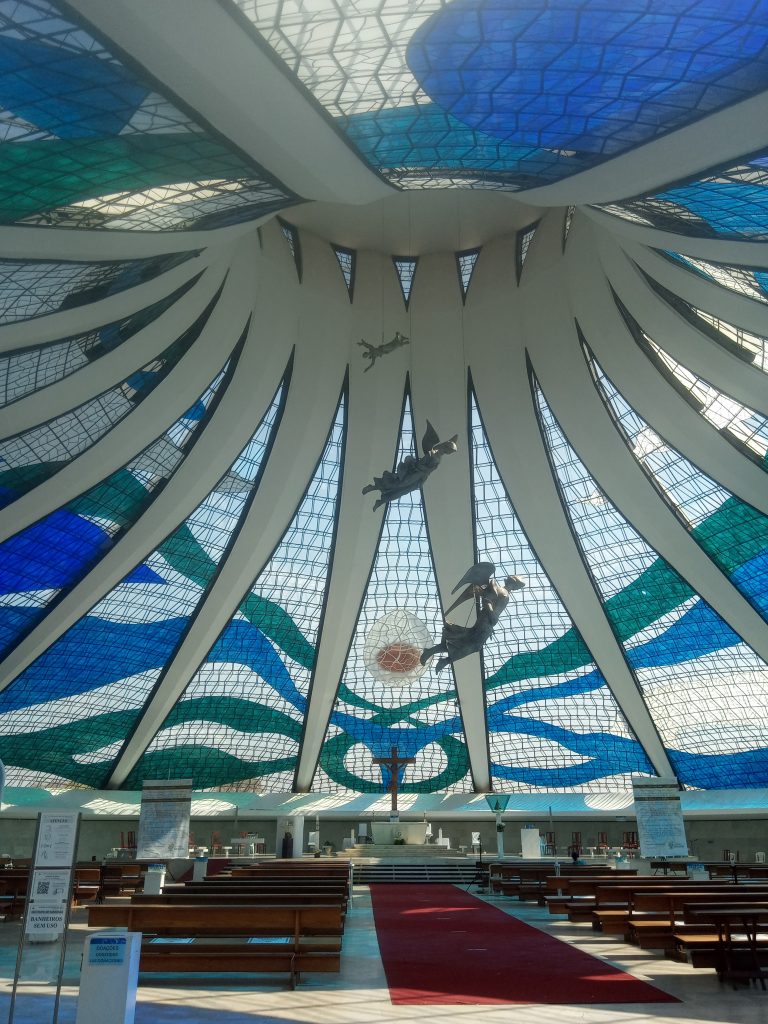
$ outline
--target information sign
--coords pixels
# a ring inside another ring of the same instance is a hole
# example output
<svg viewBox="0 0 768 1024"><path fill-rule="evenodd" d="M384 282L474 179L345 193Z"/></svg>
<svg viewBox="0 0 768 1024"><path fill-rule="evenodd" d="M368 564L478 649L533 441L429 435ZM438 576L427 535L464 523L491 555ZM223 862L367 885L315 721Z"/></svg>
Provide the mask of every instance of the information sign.
<svg viewBox="0 0 768 1024"><path fill-rule="evenodd" d="M126 936L94 936L90 939L88 954L88 963L93 964L109 965L124 964L128 942Z"/></svg>
<svg viewBox="0 0 768 1024"><path fill-rule="evenodd" d="M648 779L644 777L633 780L633 791L641 858L663 858L688 857L688 848L677 780L673 778Z"/></svg>
<svg viewBox="0 0 768 1024"><path fill-rule="evenodd" d="M189 836L192 788L192 779L177 780L145 780L143 784L137 850L137 855L140 859L157 858L187 858L189 851Z"/></svg>
<svg viewBox="0 0 768 1024"><path fill-rule="evenodd" d="M27 900L28 905L25 920L25 934L27 939L34 942L48 942L55 941L63 935L66 929L68 904L71 885L71 869L40 869L34 868Z"/></svg>
<svg viewBox="0 0 768 1024"><path fill-rule="evenodd" d="M53 812L45 811L40 814L37 840L33 862L35 866L58 867L69 867L73 864L79 821L79 812Z"/></svg>

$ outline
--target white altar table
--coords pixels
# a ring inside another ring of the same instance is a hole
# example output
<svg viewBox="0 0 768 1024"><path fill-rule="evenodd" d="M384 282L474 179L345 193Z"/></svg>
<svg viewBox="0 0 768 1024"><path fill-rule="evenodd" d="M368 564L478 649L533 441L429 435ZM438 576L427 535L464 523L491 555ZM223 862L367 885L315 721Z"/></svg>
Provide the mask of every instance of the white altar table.
<svg viewBox="0 0 768 1024"><path fill-rule="evenodd" d="M372 835L374 844L387 845L392 845L396 838L402 838L407 845L425 845L426 839L427 823L418 822L399 822L395 823L377 822L372 823Z"/></svg>

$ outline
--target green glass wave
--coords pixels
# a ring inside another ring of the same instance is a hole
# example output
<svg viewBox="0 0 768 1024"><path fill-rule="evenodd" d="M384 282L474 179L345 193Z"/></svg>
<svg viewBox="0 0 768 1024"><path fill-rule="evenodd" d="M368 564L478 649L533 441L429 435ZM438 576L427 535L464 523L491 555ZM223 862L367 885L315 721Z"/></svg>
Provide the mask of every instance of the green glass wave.
<svg viewBox="0 0 768 1024"><path fill-rule="evenodd" d="M138 192L167 184L214 179L253 179L254 170L215 140L196 133L177 132L164 134L134 134L129 136L95 139L57 139L20 142L0 147L0 222L9 223L73 203L119 192Z"/></svg>

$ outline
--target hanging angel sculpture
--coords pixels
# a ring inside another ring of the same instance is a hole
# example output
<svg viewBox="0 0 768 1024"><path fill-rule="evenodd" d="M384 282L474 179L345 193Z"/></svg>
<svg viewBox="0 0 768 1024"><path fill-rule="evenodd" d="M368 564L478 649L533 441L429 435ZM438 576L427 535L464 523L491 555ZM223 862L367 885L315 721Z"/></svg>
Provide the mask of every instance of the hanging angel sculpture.
<svg viewBox="0 0 768 1024"><path fill-rule="evenodd" d="M375 477L374 482L363 488L362 495L376 490L380 491L380 496L373 506L374 511L383 505L395 500L407 493L421 487L426 479L438 466L443 455L457 451L457 434L445 442L440 441L437 433L428 420L426 430L422 440L423 457L408 456L399 464L394 472L384 471L380 477Z"/></svg>
<svg viewBox="0 0 768 1024"><path fill-rule="evenodd" d="M366 372L371 369L378 358L410 343L409 337L404 335L399 331L396 331L392 339L388 342L382 342L379 346L374 346L370 344L363 339L357 345L364 348L362 355L363 359L371 360L363 372Z"/></svg>
<svg viewBox="0 0 768 1024"><path fill-rule="evenodd" d="M483 562L472 566L453 589L452 594L467 583L466 588L452 605L446 610L441 642L423 651L420 659L422 664L435 654L442 651L447 655L437 661L435 668L438 673L447 665L471 654L479 652L490 637L509 601L511 592L525 587L524 581L515 576L507 576L503 585L492 578L495 570L494 564ZM460 604L473 598L478 605L475 623L466 627L448 621L447 616Z"/></svg>

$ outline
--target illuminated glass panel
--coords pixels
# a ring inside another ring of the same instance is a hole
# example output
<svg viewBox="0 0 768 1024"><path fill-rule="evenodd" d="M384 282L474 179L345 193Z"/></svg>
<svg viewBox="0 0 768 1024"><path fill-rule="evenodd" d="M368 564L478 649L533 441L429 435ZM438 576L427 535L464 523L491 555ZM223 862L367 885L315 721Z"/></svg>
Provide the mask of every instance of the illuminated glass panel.
<svg viewBox="0 0 768 1024"><path fill-rule="evenodd" d="M344 432L345 404L340 403L323 455L299 509L268 564L258 577L125 784L128 789L137 788L143 778L192 777L197 788L220 787L250 791L289 791L292 787L323 608L331 546L334 537Z"/></svg>
<svg viewBox="0 0 768 1024"><path fill-rule="evenodd" d="M473 248L475 249L461 251L455 254L456 261L463 302L466 301L467 294L476 263L480 253L480 248Z"/></svg>
<svg viewBox="0 0 768 1024"><path fill-rule="evenodd" d="M741 451L765 468L768 449L768 419L727 395L702 378L696 375L666 353L640 326L620 301L616 299L618 307L635 339L664 375L700 415Z"/></svg>
<svg viewBox="0 0 768 1024"><path fill-rule="evenodd" d="M0 357L0 408L56 382L112 351L155 320L192 287L199 277L195 277L168 296L139 312L79 335L8 353Z"/></svg>
<svg viewBox="0 0 768 1024"><path fill-rule="evenodd" d="M14 644L44 617L53 602L88 573L146 510L192 448L208 418L226 375L226 366L191 408L126 466L60 509L0 544L0 605L24 607L24 616L0 622L0 658L5 656Z"/></svg>
<svg viewBox="0 0 768 1024"><path fill-rule="evenodd" d="M356 264L356 251L344 247L333 245L332 247L337 259L348 290L350 301L353 301L355 280Z"/></svg>
<svg viewBox="0 0 768 1024"><path fill-rule="evenodd" d="M52 476L98 441L136 408L173 369L198 338L216 303L218 295L191 327L178 339L157 356L117 385L54 419L0 442L0 505L8 505L42 481Z"/></svg>
<svg viewBox="0 0 768 1024"><path fill-rule="evenodd" d="M753 333L736 326L685 301L661 285L648 275L644 275L651 286L661 297L697 329L745 362L748 362L763 372L768 373L768 338ZM621 307L620 300L615 296L617 303Z"/></svg>
<svg viewBox="0 0 768 1024"><path fill-rule="evenodd" d="M280 218L278 218L283 235L287 242L296 267L297 275L301 283L303 271L301 247L299 232L297 228Z"/></svg>
<svg viewBox="0 0 768 1024"><path fill-rule="evenodd" d="M3 58L0 68L0 223L25 223L95 229L163 230L214 227L263 215L290 203L294 197L258 167L194 121L114 56L89 32L49 0L18 0L0 6L0 42Z"/></svg>
<svg viewBox="0 0 768 1024"><path fill-rule="evenodd" d="M682 265L691 271L730 290L762 302L768 302L768 272L739 266L730 266L700 259L667 250L660 253L669 259Z"/></svg>
<svg viewBox="0 0 768 1024"><path fill-rule="evenodd" d="M768 82L768 9L763 1L739 0L733 7L702 0L673 0L661 9L655 0L629 0L618 5L607 0L411 0L393 5L376 0L340 0L332 4L235 0L238 7L372 165L401 186L416 187L434 177L491 181L502 187L527 187L564 178L763 90Z"/></svg>
<svg viewBox="0 0 768 1024"><path fill-rule="evenodd" d="M393 262L398 277L405 305L406 311L408 308L414 279L419 258L401 257L392 256Z"/></svg>
<svg viewBox="0 0 768 1024"><path fill-rule="evenodd" d="M199 505L168 538L0 694L0 736L10 779L16 768L57 775L95 787L103 786L124 741L199 609L259 484L261 467L282 408L282 385L262 422L226 472ZM24 608L1 608L0 613L5 621L24 613Z"/></svg>
<svg viewBox="0 0 768 1024"><path fill-rule="evenodd" d="M654 773L643 750L631 732L620 709L532 549L501 481L473 398L472 409L473 488L475 496L477 560L494 563L496 579L518 574L526 581L526 589L516 594L483 649L491 773L503 791L528 791L532 788L567 790L604 791L630 786L630 774Z"/></svg>
<svg viewBox="0 0 768 1024"><path fill-rule="evenodd" d="M568 206L565 215L563 229L563 249L565 246L570 230L575 210L575 206Z"/></svg>
<svg viewBox="0 0 768 1024"><path fill-rule="evenodd" d="M389 685L374 678L365 666L364 645L374 623L395 609L407 610L424 622L433 638L441 636L442 618L420 491L413 491L387 505L380 543L322 750L313 788L325 792L384 792L389 781L388 769L372 764L372 757L389 756L392 746L397 746L400 756L416 757L416 762L403 770L402 793L445 791L466 793L472 786L457 696L449 669L438 675L431 665L419 679L400 685ZM405 406L397 463L415 452L415 442L409 401Z"/></svg>
<svg viewBox="0 0 768 1024"><path fill-rule="evenodd" d="M740 500L701 471L656 433L625 400L602 370L592 354L587 351L590 368L599 390L627 445L657 489L681 521L716 564L759 612L768 609L768 518L747 503Z"/></svg>
<svg viewBox="0 0 768 1024"><path fill-rule="evenodd" d="M710 173L697 179L668 187L662 191L598 207L617 216L651 225L659 229L692 236L758 240L768 240L768 157L762 155L745 159L725 169Z"/></svg>
<svg viewBox="0 0 768 1024"><path fill-rule="evenodd" d="M68 261L64 262L51 262L40 260L0 260L0 324L12 323L90 303L156 277L192 257L195 253L189 252L141 259L128 262L120 261L92 263Z"/></svg>
<svg viewBox="0 0 768 1024"><path fill-rule="evenodd" d="M537 222L518 232L516 239L516 262L517 278L518 284L521 278L523 267L526 258L535 233L539 223Z"/></svg>
<svg viewBox="0 0 768 1024"><path fill-rule="evenodd" d="M678 777L687 785L703 788L764 786L768 780L768 667L666 561L655 552L616 509L575 454L549 408L539 387L535 384L535 397L549 454L567 512L611 626L633 672Z"/></svg>

